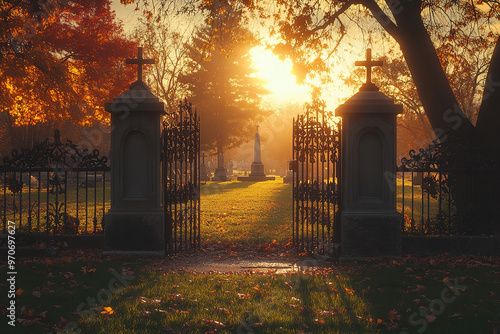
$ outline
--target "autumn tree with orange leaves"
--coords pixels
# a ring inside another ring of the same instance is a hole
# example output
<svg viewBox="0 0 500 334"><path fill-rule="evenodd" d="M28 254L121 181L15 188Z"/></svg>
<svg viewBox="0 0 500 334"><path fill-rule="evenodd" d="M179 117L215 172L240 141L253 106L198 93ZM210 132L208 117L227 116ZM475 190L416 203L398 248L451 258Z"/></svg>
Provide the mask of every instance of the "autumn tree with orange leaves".
<svg viewBox="0 0 500 334"><path fill-rule="evenodd" d="M110 8L110 0L32 1L22 1L0 2L0 114L4 140L11 139L11 146L30 146L47 135L46 129L63 126L68 123L78 126L87 126L108 123L108 116L104 111L104 102L110 100L124 91L133 80L135 71L132 67L125 67L124 59L134 56L136 45L125 38L121 23L116 20L114 12Z"/></svg>

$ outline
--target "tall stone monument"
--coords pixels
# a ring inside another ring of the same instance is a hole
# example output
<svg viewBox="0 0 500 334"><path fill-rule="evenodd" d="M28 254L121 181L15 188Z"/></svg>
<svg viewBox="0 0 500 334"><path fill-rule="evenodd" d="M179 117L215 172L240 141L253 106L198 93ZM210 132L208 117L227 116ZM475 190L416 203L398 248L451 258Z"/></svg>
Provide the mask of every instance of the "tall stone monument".
<svg viewBox="0 0 500 334"><path fill-rule="evenodd" d="M260 181L275 180L275 176L267 176L264 171L264 164L262 163L261 154L260 135L258 131L258 125L257 130L255 135L254 146L254 160L251 166L251 172L249 176L240 176L236 179L239 181Z"/></svg>
<svg viewBox="0 0 500 334"><path fill-rule="evenodd" d="M354 96L336 109L336 115L342 117L342 192L341 215L341 259L346 260L367 257L394 256L401 256L401 238L400 217L396 209L396 115L402 112L402 106L394 104L393 100L379 91L377 86L371 82L371 67L383 65L381 61L371 61L371 49L367 49L367 61L356 62L356 66L365 66L367 70L367 81Z"/></svg>
<svg viewBox="0 0 500 334"><path fill-rule="evenodd" d="M164 103L151 92L149 88L142 80L142 65L147 64L153 64L154 60L142 59L142 48L138 47L138 59L127 59L126 64L138 64L138 79L123 93L111 102L105 104L105 110L111 113L111 207L105 216L105 245L104 254L126 254L163 255L165 246L164 233L164 212L161 202L160 154L161 148L160 118L164 111Z"/></svg>

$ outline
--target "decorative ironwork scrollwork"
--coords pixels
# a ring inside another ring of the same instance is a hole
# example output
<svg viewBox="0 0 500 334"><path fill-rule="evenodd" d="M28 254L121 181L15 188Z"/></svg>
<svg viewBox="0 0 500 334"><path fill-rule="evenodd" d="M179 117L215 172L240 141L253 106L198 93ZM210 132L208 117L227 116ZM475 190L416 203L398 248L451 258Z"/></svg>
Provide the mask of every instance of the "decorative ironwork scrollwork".
<svg viewBox="0 0 500 334"><path fill-rule="evenodd" d="M61 142L59 129L54 131L54 141L49 141L49 137L40 143L34 145L32 149L12 150L11 157L4 157L2 167L21 168L30 168L39 167L43 168L50 167L55 169L62 168L88 168L86 169L107 167L108 158L104 156L99 156L99 152L96 148L90 152L86 149L81 149L69 139L65 143Z"/></svg>

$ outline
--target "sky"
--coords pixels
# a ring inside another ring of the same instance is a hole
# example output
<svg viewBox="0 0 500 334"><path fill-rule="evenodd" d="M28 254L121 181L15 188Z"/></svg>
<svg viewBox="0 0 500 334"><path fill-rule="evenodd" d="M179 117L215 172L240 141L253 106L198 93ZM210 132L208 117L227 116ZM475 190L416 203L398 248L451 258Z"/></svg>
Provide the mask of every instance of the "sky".
<svg viewBox="0 0 500 334"><path fill-rule="evenodd" d="M288 60L282 62L268 50L266 50L262 47L257 47L252 50L257 75L267 80L268 84L265 86L274 93L264 99L274 101L279 103L288 102L306 103L309 99L310 87L296 84L295 78L291 73L291 62ZM353 55L346 53L342 56L346 59L337 66L332 69L336 73L332 74L333 82L325 87L323 97L327 104L327 109L332 111L358 90L351 87L346 87L341 80L341 73L348 73L353 67L355 60L360 60L364 59L364 48L360 47ZM116 11L117 18L123 21L125 32L129 33L137 22L139 15L135 10L135 4L125 6L120 4L119 0L113 0L112 5L112 9ZM374 49L374 59L377 59L377 51Z"/></svg>

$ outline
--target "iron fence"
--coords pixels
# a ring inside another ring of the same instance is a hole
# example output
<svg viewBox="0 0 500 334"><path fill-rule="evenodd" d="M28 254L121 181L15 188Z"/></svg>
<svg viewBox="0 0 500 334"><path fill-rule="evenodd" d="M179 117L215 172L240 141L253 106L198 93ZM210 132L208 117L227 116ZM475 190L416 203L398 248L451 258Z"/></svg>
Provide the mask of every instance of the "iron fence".
<svg viewBox="0 0 500 334"><path fill-rule="evenodd" d="M110 205L109 168L106 157L100 156L98 150L89 151L80 149L69 140L62 142L60 138L60 132L56 130L52 141L48 139L36 145L31 149L13 150L11 156L5 157L0 167L0 194L2 229L5 234L8 221L14 222L19 232L54 234L79 234L96 233L102 231L104 214Z"/></svg>
<svg viewBox="0 0 500 334"><path fill-rule="evenodd" d="M166 254L172 254L191 249L196 249L200 247L201 238L200 229L200 124L196 110L192 109L192 104L185 101L180 103L178 113L168 116L163 123L162 175L165 217L165 228Z"/></svg>
<svg viewBox="0 0 500 334"><path fill-rule="evenodd" d="M327 113L312 112L308 110L304 115L299 115L293 122L293 157L291 168L293 172L293 221L292 230L294 247L300 252L316 252L322 254L328 254L332 252L335 244L340 242L340 220L339 216L340 192L340 122Z"/></svg>
<svg viewBox="0 0 500 334"><path fill-rule="evenodd" d="M489 160L479 153L469 144L464 144L452 147L449 143L441 143L434 141L429 147L420 149L418 152L411 150L408 158L402 158L402 163L397 169L397 204L401 217L401 226L403 234L410 235L455 235L468 233L470 225L475 224L480 217L478 199L484 183L495 179L500 180L500 169L497 163Z"/></svg>

